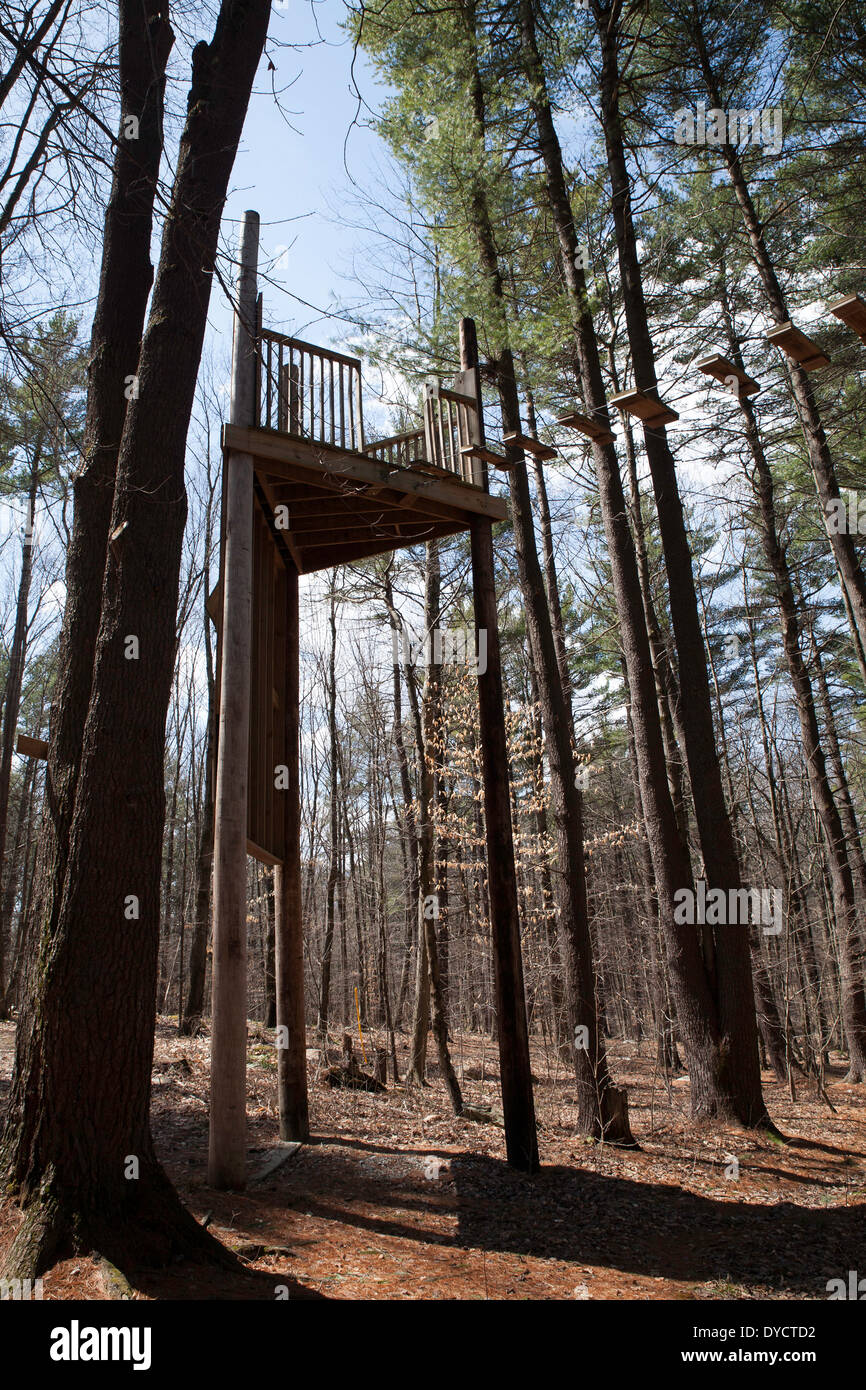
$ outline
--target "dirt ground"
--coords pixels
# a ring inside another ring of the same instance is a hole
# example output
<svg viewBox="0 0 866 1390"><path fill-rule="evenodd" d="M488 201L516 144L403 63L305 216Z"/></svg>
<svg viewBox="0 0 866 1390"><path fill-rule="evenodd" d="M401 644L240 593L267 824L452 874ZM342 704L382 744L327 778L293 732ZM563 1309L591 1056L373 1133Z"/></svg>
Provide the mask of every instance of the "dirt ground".
<svg viewBox="0 0 866 1390"><path fill-rule="evenodd" d="M453 1118L433 1063L428 1087L411 1091L390 1084L385 1096L326 1088L317 1082L318 1063L309 1057L312 1142L243 1194L217 1192L206 1185L208 1039L179 1039L170 1019L159 1021L154 1073L153 1117L157 1148L169 1174L193 1213L248 1262L237 1276L186 1264L142 1280L139 1297L162 1299L250 1299L301 1298L438 1300L445 1299L827 1299L827 1281L866 1266L866 1089L844 1084L841 1063L826 1082L832 1111L811 1082L799 1084L796 1100L767 1073L764 1079L769 1108L787 1144L732 1128L696 1127L688 1122L688 1080L665 1084L645 1046L611 1044L611 1065L617 1082L626 1085L638 1152L585 1143L574 1134L573 1087L562 1064L539 1047L533 1052L542 1172L531 1179L507 1168L502 1129ZM257 1173L278 1136L274 1047L262 1030L250 1025L248 1061L250 1173ZM499 1105L496 1049L489 1039L458 1035L452 1047L466 1100ZM44 1277L44 1299L108 1297L93 1261L80 1257L58 1265ZM11 1069L13 1025L0 1024L0 1096L5 1094ZM7 1203L0 1213L0 1252L17 1225L18 1213Z"/></svg>

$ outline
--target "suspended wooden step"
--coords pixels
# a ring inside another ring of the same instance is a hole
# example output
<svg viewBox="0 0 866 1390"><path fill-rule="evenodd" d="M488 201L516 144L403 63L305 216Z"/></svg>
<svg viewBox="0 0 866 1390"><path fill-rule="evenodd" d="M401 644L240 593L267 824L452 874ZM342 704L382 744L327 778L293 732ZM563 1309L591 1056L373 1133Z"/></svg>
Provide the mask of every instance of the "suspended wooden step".
<svg viewBox="0 0 866 1390"><path fill-rule="evenodd" d="M730 387L730 379L735 378L739 384L738 395L747 396L754 394L760 390L760 384L743 370L739 368L727 358L719 354L715 354L697 362L697 366L700 371L713 377L727 387Z"/></svg>
<svg viewBox="0 0 866 1390"><path fill-rule="evenodd" d="M205 604L206 611L211 620L218 629L221 625L222 607L222 587L219 581L207 598Z"/></svg>
<svg viewBox="0 0 866 1390"><path fill-rule="evenodd" d="M614 442L615 436L605 425L577 412L571 411L557 418L557 424L564 427L576 429L598 444L606 444Z"/></svg>
<svg viewBox="0 0 866 1390"><path fill-rule="evenodd" d="M856 293L845 297L828 306L831 313L855 331L862 341L866 342L866 304Z"/></svg>
<svg viewBox="0 0 866 1390"><path fill-rule="evenodd" d="M533 454L541 460L549 460L557 457L557 450L545 444L533 437L518 431L503 436L503 440L507 444L522 448L525 451Z"/></svg>
<svg viewBox="0 0 866 1390"><path fill-rule="evenodd" d="M803 367L806 372L830 365L830 359L820 350L819 346L789 321L766 333L766 341L778 347L789 357Z"/></svg>
<svg viewBox="0 0 866 1390"><path fill-rule="evenodd" d="M663 425L680 419L677 413L658 399L635 389L619 393L609 399L609 403L621 411L634 415L648 425Z"/></svg>
<svg viewBox="0 0 866 1390"><path fill-rule="evenodd" d="M471 443L460 447L461 456L466 459L477 459L486 463L491 466L504 470L510 469L514 466L503 454L491 449L487 445L478 443Z"/></svg>
<svg viewBox="0 0 866 1390"><path fill-rule="evenodd" d="M49 745L47 741L18 733L16 752L24 756L34 757L47 760Z"/></svg>

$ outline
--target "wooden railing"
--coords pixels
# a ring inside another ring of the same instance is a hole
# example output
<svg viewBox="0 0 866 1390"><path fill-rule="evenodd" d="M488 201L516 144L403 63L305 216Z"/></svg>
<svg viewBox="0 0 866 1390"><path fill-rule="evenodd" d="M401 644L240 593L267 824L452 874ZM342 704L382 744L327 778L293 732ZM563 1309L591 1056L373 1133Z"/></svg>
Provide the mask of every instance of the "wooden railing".
<svg viewBox="0 0 866 1390"><path fill-rule="evenodd" d="M259 425L319 444L359 452L364 449L360 360L261 328L259 335L258 384Z"/></svg>
<svg viewBox="0 0 866 1390"><path fill-rule="evenodd" d="M425 460L425 432L423 428L379 440L364 446L364 453L395 468L410 468Z"/></svg>
<svg viewBox="0 0 866 1390"><path fill-rule="evenodd" d="M461 453L462 449L478 440L476 403L474 398L450 389L428 385L425 389L424 406L426 446L426 456L430 462L453 473L464 481L476 485L482 485L478 461Z"/></svg>
<svg viewBox="0 0 866 1390"><path fill-rule="evenodd" d="M474 486L484 486L479 459L465 453L479 438L476 397L433 383L424 388L424 426L364 445L360 360L260 327L258 335L257 378L258 423L261 428L275 430L310 443L364 454L393 468L438 468ZM467 373L455 377L454 385L464 385Z"/></svg>

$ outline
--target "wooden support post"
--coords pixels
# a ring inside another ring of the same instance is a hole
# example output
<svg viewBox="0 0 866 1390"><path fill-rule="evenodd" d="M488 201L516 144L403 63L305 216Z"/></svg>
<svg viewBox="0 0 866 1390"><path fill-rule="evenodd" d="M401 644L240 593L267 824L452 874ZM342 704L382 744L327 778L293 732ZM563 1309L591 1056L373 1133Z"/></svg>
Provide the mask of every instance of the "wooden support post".
<svg viewBox="0 0 866 1390"><path fill-rule="evenodd" d="M486 668L478 680L488 877L495 974L500 1070L507 1158L510 1165L526 1172L537 1171L539 1164L520 939L518 899L510 805L507 747L495 587L491 520L477 516L471 527L471 548L476 628L486 631ZM478 347L474 320L460 319L461 369L478 368ZM480 373L476 370L477 413L480 442L484 443Z"/></svg>
<svg viewBox="0 0 866 1390"><path fill-rule="evenodd" d="M224 535L220 699L215 797L214 896L209 1181L216 1188L243 1188L246 1181L247 909L247 813L253 565L253 460L251 454L228 450L224 460ZM231 423L251 427L256 420L254 344L259 217L247 210L242 223L231 380Z"/></svg>
<svg viewBox="0 0 866 1390"><path fill-rule="evenodd" d="M286 565L286 664L285 755L288 771L288 787L283 793L285 812L285 862L276 867L274 877L275 909L275 945L277 1050L280 1136L283 1140L306 1141L309 1137L308 1093L307 1088L301 869L301 831L299 753L299 621L298 572L292 565Z"/></svg>

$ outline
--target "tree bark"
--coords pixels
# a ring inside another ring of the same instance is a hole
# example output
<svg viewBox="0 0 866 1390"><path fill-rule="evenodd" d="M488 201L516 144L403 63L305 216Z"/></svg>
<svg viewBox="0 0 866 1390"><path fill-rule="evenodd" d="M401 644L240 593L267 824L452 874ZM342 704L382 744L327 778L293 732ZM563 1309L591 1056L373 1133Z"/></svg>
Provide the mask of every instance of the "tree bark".
<svg viewBox="0 0 866 1390"><path fill-rule="evenodd" d="M693 927L674 921L674 896L677 890L693 888L691 865L679 829L669 786L652 660L645 622L638 564L614 445L594 442L592 448L630 693L642 806L652 861L673 994L690 1073L692 1113L698 1116L754 1116L750 1096L743 1097L735 1085L721 1033L715 983L708 975ZM521 0L522 54L545 167L547 191L559 243L564 277L572 309L577 366L587 410L598 423L610 427L598 347L589 307L584 278L576 263L577 237L564 179L562 158L536 42L532 0Z"/></svg>
<svg viewBox="0 0 866 1390"><path fill-rule="evenodd" d="M689 545L674 461L663 424L644 428L645 445L652 478L666 566L680 685L690 693L682 705L685 751L700 842L709 885L727 893L740 888L740 872L731 824L725 802L714 730L707 669ZM600 78L603 124L627 330L637 388L658 399L654 352L650 333L631 207L631 183L627 164L619 103L622 84L617 48L623 39L616 15L598 10L596 16L601 54ZM769 1122L761 1088L748 923L729 923L714 930L715 997L726 1084L735 1112L744 1124L761 1125Z"/></svg>
<svg viewBox="0 0 866 1390"><path fill-rule="evenodd" d="M160 852L165 813L163 779L164 738L175 653L175 617L185 513L184 461L222 209L270 14L268 0L223 0L212 41L194 49L191 91L148 324L138 357L139 394L130 401L120 444L113 508L103 531L104 509L78 521L78 548L100 557L106 534L111 531L92 667L70 680L79 660L64 656L52 744L54 765L71 724L68 706L86 709L61 900L43 905L40 961L25 1008L1 1156L8 1182L27 1212L5 1262L9 1272L25 1278L45 1269L59 1249L99 1250L118 1266L168 1262L179 1252L230 1258L184 1210L156 1158L148 1124L159 928ZM129 321L131 286L113 283L105 313ZM67 574L77 612L88 580L71 558ZM153 84L153 36L146 27L141 37L148 92ZM130 658L130 635L138 639L138 659ZM56 818L56 787L47 796Z"/></svg>

